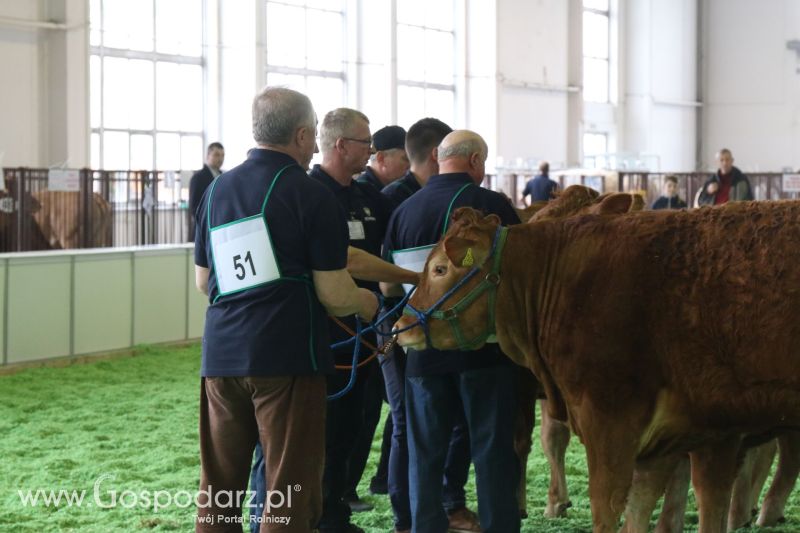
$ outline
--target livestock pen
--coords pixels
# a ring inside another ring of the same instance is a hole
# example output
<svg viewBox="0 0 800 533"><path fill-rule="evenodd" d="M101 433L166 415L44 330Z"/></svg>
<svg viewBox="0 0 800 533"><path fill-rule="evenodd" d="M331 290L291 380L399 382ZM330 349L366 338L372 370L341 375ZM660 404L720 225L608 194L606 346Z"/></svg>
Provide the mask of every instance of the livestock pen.
<svg viewBox="0 0 800 533"><path fill-rule="evenodd" d="M176 346L141 347L129 354L78 364L19 369L0 375L0 471L0 531L17 532L52 531L70 533L157 531L193 531L194 502L199 477L198 426L199 372L200 347L196 344ZM574 436L567 455L567 477L573 504L566 519L546 519L542 515L547 495L549 471L537 438L527 468L529 518L522 521L523 533L590 533L591 517L587 492L587 473L583 448ZM354 515L354 522L372 533L392 530L391 510L387 496L370 496L366 487L378 461L381 434L378 430L359 493L376 507L374 511ZM787 521L779 527L760 530L778 533L800 532L800 497L795 492L786 508ZM685 531L696 531L697 518L694 499L690 494ZM475 508L474 475L467 486L468 506Z"/></svg>

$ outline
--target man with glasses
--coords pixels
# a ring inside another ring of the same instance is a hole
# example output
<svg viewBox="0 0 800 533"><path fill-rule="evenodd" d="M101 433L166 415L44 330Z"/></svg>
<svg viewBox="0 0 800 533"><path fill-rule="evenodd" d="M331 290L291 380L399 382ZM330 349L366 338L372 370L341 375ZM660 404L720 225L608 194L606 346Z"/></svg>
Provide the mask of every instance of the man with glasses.
<svg viewBox="0 0 800 533"><path fill-rule="evenodd" d="M309 176L331 190L344 211L348 226L350 245L380 258L382 244L391 211L391 203L371 185L358 182L353 178L363 172L373 151L368 118L361 112L348 108L338 108L326 114L321 123L319 140L323 163L313 166ZM323 513L320 525L321 533L348 533L363 531L349 521L351 509L344 499L347 487L347 464L351 459L364 418L364 387L369 375L378 371L376 360L358 370L357 378L352 390L339 399L329 402L326 429L326 457L323 481ZM341 371L328 377L328 394L344 389L349 379L349 372ZM334 351L337 365L349 366L352 362L352 344ZM334 343L349 337L342 328L330 322L331 339ZM358 281L360 287L378 291L378 283ZM366 339L374 345L378 344L376 336L371 333ZM355 329L355 322L352 318L343 320L350 328Z"/></svg>

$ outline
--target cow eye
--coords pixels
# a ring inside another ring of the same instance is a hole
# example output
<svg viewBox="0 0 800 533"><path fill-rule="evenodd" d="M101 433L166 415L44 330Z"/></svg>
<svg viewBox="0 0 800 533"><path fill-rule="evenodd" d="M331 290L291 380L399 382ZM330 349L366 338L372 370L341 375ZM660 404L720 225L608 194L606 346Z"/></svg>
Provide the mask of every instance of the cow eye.
<svg viewBox="0 0 800 533"><path fill-rule="evenodd" d="M445 265L438 265L434 267L434 274L437 276L444 276L447 272L447 266Z"/></svg>

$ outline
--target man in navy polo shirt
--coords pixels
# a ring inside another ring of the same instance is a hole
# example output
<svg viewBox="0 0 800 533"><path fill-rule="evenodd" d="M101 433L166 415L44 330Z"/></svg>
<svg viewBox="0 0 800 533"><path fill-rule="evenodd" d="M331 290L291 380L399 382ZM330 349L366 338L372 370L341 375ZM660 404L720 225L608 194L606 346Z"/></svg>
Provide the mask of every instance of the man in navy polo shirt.
<svg viewBox="0 0 800 533"><path fill-rule="evenodd" d="M475 467L480 521L483 531L503 533L519 531L520 524L516 501L518 461L513 448L514 410L515 401L513 365L493 343L475 351L409 350L406 372L406 391L410 489L413 531L441 533L448 529L449 521L442 507L441 478L456 410L463 409L469 429L472 457ZM458 130L448 135L437 148L441 175L431 176L426 186L396 209L390 221L383 253L388 259L396 252L434 244L441 238L451 213L458 207L468 206L498 215L505 225L521 222L504 196L479 186L484 177L487 146L481 137L472 131Z"/></svg>
<svg viewBox="0 0 800 533"><path fill-rule="evenodd" d="M386 359L381 365L393 422L391 448L389 461L388 490L395 518L395 525L398 532L407 529L411 521L408 486L408 452L406 430L405 380L406 356L398 345L394 350L394 356ZM406 136L406 148L411 164L410 171L403 177L383 189L382 193L391 199L395 207L399 205L421 189L432 175L438 174L437 148L439 144L452 130L448 125L435 118L424 118L412 125ZM454 424L444 472L443 485L443 503L450 519L451 530L470 532L480 531L477 518L466 506L465 486L469 476L470 454L467 424L463 417L459 417Z"/></svg>
<svg viewBox="0 0 800 533"><path fill-rule="evenodd" d="M357 179L361 183L371 184L376 190L380 191L386 186L405 175L411 166L405 148L406 130L398 125L390 125L377 130L372 137L374 152L370 157L368 166Z"/></svg>
<svg viewBox="0 0 800 533"><path fill-rule="evenodd" d="M196 531L241 531L241 513L253 449L259 440L264 452L269 491L291 499L292 507L264 507L260 531L288 531L307 532L315 528L321 514L326 400L325 373L332 370L333 362L326 325L326 314L372 317L378 304L374 293L357 287L346 270L348 241L346 217L329 191L304 173L315 150L315 113L307 96L284 88L265 88L253 101L253 135L259 147L250 151L245 162L213 181L197 210L195 252L197 287L209 296L202 350L200 417L201 480ZM300 487L286 495L287 487Z"/></svg>
<svg viewBox="0 0 800 533"><path fill-rule="evenodd" d="M389 197L395 207L399 205L425 185L429 177L438 173L438 164L436 158L436 148L445 136L453 131L448 125L435 118L425 118L416 122L408 131L406 135L406 150L410 163L410 169L404 176L383 188L382 193Z"/></svg>

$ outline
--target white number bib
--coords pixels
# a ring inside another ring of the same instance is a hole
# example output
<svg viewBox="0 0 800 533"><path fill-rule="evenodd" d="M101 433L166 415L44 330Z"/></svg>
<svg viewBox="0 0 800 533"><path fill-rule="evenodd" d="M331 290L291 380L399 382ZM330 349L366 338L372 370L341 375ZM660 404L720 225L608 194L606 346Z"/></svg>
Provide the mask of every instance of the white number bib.
<svg viewBox="0 0 800 533"><path fill-rule="evenodd" d="M423 272L426 261L431 251L436 245L428 245L420 247L394 251L392 253L392 257L394 264L411 271L419 273ZM402 284L406 293L410 292L414 286L410 284Z"/></svg>
<svg viewBox="0 0 800 533"><path fill-rule="evenodd" d="M211 244L220 296L267 283L281 277L263 215L256 215L211 230Z"/></svg>

